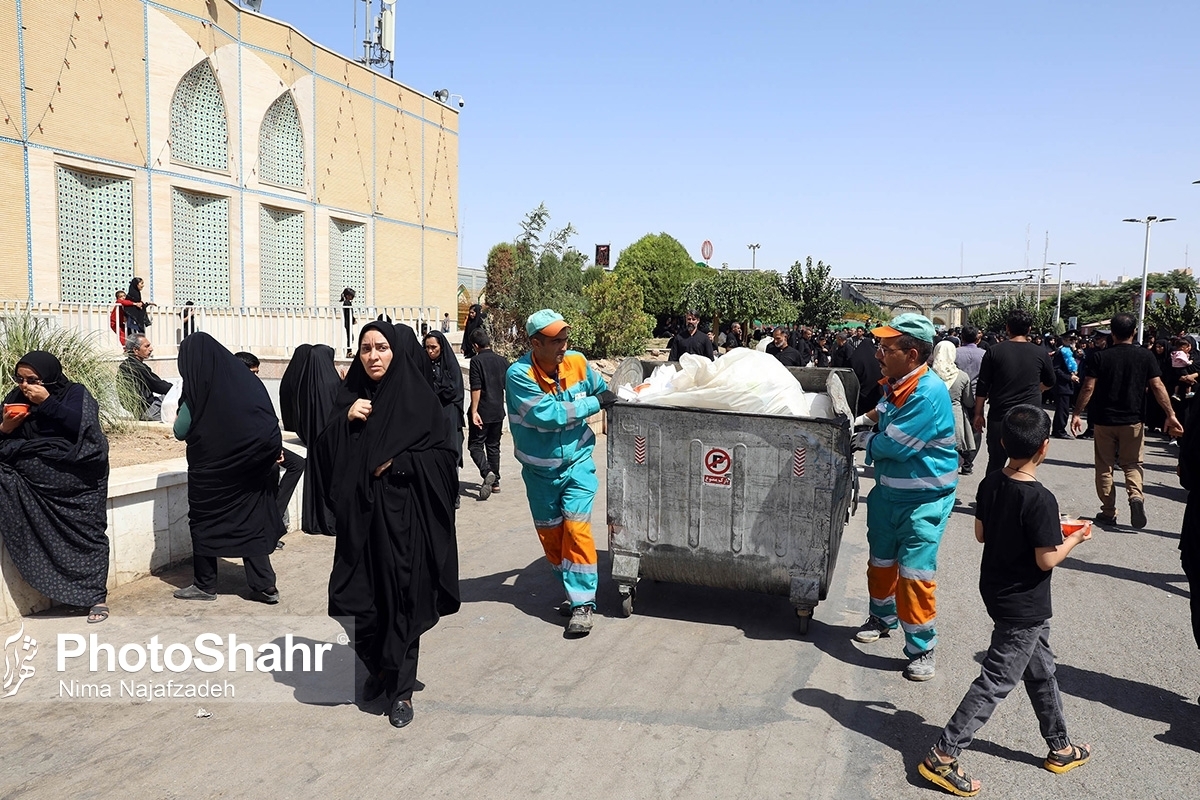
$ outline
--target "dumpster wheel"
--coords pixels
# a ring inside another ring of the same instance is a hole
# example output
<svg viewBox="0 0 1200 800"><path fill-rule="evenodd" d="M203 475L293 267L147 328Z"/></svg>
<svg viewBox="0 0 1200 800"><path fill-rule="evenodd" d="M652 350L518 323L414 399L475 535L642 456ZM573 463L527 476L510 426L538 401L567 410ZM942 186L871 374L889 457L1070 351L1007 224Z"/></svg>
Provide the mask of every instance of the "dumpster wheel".
<svg viewBox="0 0 1200 800"><path fill-rule="evenodd" d="M798 630L800 635L807 635L812 617L813 608L797 608L796 613L798 620Z"/></svg>
<svg viewBox="0 0 1200 800"><path fill-rule="evenodd" d="M623 617L630 617L633 612L633 608L636 591L635 587L628 587L622 586L619 590L621 597L621 613Z"/></svg>

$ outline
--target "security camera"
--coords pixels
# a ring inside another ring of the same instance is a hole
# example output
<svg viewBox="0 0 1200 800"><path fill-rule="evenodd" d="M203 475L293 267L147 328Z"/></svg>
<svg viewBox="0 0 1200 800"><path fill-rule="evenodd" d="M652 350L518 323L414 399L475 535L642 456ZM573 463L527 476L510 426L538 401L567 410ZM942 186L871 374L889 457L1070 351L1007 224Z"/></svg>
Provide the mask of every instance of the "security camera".
<svg viewBox="0 0 1200 800"><path fill-rule="evenodd" d="M458 104L459 108L461 108L465 107L465 102L464 100L460 98Z"/></svg>

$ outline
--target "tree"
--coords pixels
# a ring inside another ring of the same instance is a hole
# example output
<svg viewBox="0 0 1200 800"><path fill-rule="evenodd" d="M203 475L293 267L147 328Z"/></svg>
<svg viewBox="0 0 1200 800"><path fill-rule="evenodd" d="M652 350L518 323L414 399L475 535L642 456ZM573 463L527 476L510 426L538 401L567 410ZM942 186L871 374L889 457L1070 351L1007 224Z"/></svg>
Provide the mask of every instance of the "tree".
<svg viewBox="0 0 1200 800"><path fill-rule="evenodd" d="M976 308L969 314L969 322L983 331L1001 333L1005 332L1007 319L1011 311L1020 308L1028 311L1034 317L1030 335L1052 330L1055 298L1051 298L1038 305L1034 299L1021 295L1014 297L1000 299L989 307Z"/></svg>
<svg viewBox="0 0 1200 800"><path fill-rule="evenodd" d="M838 282L830 277L831 267L819 260L815 266L810 255L803 265L797 260L790 269L784 282L787 297L795 304L799 322L821 330L842 319L845 305L841 295L841 288Z"/></svg>
<svg viewBox="0 0 1200 800"><path fill-rule="evenodd" d="M1186 296L1183 305L1179 304L1173 293L1168 293L1165 298L1155 301L1147 307L1146 318L1146 325L1155 329L1159 338L1167 337L1196 330L1200 325L1200 311L1197 307L1196 288L1190 287L1184 291Z"/></svg>
<svg viewBox="0 0 1200 800"><path fill-rule="evenodd" d="M712 270L687 285L681 293L682 305L696 310L703 316L713 317L718 321L739 321L749 330L754 320L785 322L795 318L795 307L783 293L780 274L772 271L734 271L724 269Z"/></svg>
<svg viewBox="0 0 1200 800"><path fill-rule="evenodd" d="M682 310L682 289L689 283L704 273L705 269L697 266L681 243L665 233L646 235L619 253L614 271L619 274L627 275L637 282L642 289L645 312L658 317L673 315Z"/></svg>
<svg viewBox="0 0 1200 800"><path fill-rule="evenodd" d="M604 358L637 355L643 352L646 342L651 336L654 319L642 310L644 302L640 285L628 275L608 273L584 286L582 293L587 305L574 316L563 315L572 326L570 346L593 358Z"/></svg>
<svg viewBox="0 0 1200 800"><path fill-rule="evenodd" d="M520 222L522 232L513 243L498 243L489 252L486 266L489 327L495 348L502 353L513 355L524 350L524 322L530 314L542 308L554 308L566 318L581 316L586 302L581 292L587 257L569 245L569 241L576 231L570 223L564 229L547 231L550 215L542 203Z"/></svg>

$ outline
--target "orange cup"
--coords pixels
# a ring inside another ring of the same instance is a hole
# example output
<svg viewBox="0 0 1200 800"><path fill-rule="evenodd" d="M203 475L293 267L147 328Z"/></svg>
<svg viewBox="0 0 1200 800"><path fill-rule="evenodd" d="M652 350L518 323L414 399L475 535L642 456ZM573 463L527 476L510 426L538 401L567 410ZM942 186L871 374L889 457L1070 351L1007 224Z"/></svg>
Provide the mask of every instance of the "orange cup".
<svg viewBox="0 0 1200 800"><path fill-rule="evenodd" d="M18 415L24 415L29 413L30 408L28 404L16 403L4 404L4 408L6 412L14 412Z"/></svg>
<svg viewBox="0 0 1200 800"><path fill-rule="evenodd" d="M1064 537L1089 527L1091 524L1088 520L1069 519L1065 519L1061 521L1061 527Z"/></svg>

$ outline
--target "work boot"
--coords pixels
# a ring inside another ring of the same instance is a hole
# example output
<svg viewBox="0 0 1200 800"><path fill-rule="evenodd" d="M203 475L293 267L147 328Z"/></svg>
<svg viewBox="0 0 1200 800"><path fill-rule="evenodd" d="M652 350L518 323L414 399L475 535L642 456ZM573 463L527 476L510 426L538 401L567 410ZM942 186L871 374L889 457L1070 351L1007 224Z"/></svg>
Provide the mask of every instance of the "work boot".
<svg viewBox="0 0 1200 800"><path fill-rule="evenodd" d="M572 607L571 617L566 628L566 634L573 636L585 636L590 633L593 626L593 610L591 605L584 605Z"/></svg>
<svg viewBox="0 0 1200 800"><path fill-rule="evenodd" d="M911 659L903 672L904 677L913 681L927 681L934 677L935 671L935 655L934 650L930 649Z"/></svg>
<svg viewBox="0 0 1200 800"><path fill-rule="evenodd" d="M858 630L854 636L855 640L862 643L873 643L884 637L889 637L891 629L883 620L874 615L870 615L866 621Z"/></svg>

